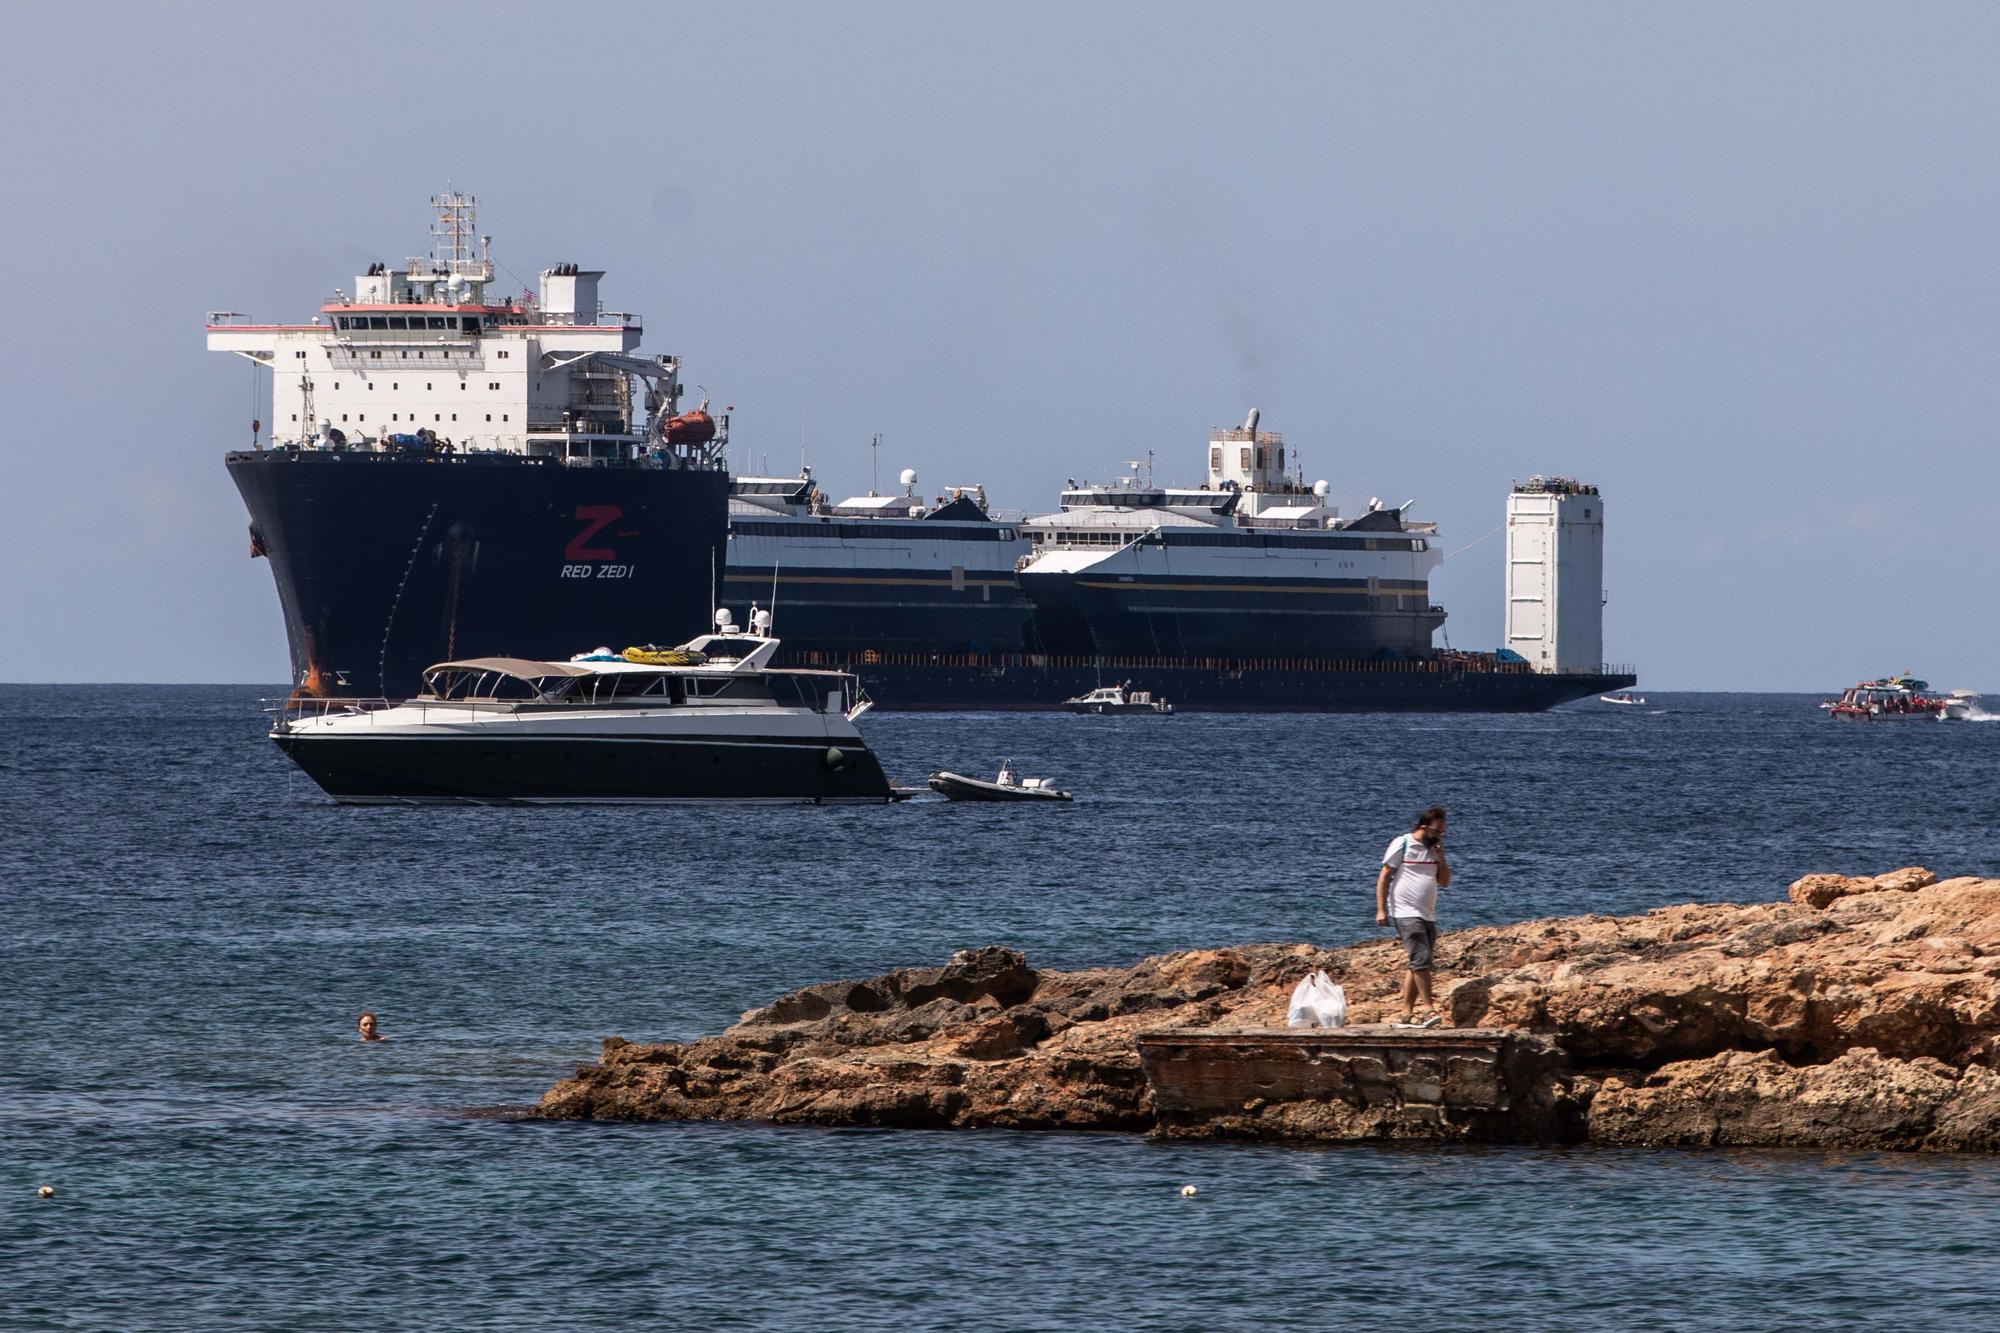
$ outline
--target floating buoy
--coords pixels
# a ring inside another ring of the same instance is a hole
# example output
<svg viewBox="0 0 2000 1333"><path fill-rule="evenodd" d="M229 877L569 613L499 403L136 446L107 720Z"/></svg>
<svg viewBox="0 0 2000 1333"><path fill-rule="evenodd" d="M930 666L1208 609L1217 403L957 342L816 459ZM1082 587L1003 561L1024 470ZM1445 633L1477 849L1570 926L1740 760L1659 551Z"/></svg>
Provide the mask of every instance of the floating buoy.
<svg viewBox="0 0 2000 1333"><path fill-rule="evenodd" d="M48 1185L42 1185L37 1189L38 1198L47 1199L54 1197L55 1191L53 1187Z"/></svg>
<svg viewBox="0 0 2000 1333"><path fill-rule="evenodd" d="M1195 1197L1198 1193L1197 1187L1193 1184L1186 1184L1181 1187L1180 1192L1181 1196L1189 1198Z"/></svg>

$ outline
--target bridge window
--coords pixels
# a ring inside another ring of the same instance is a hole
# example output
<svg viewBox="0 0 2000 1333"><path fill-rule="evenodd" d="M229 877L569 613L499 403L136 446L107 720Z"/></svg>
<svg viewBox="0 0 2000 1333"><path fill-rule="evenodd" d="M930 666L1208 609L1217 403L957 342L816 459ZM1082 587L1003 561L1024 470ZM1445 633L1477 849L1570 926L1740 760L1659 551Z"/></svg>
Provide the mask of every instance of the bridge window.
<svg viewBox="0 0 2000 1333"><path fill-rule="evenodd" d="M350 326L350 318L346 316L337 316L335 320L335 324L338 329L347 330Z"/></svg>
<svg viewBox="0 0 2000 1333"><path fill-rule="evenodd" d="M447 322L445 318L440 316L427 317L427 325L430 329L437 330L444 330L447 326Z"/></svg>
<svg viewBox="0 0 2000 1333"><path fill-rule="evenodd" d="M387 324L389 329L394 330L402 330L407 329L408 325L407 318L400 316L388 317Z"/></svg>
<svg viewBox="0 0 2000 1333"><path fill-rule="evenodd" d="M387 328L387 321L385 317L379 316L370 316L367 321L369 329L376 330L382 330Z"/></svg>

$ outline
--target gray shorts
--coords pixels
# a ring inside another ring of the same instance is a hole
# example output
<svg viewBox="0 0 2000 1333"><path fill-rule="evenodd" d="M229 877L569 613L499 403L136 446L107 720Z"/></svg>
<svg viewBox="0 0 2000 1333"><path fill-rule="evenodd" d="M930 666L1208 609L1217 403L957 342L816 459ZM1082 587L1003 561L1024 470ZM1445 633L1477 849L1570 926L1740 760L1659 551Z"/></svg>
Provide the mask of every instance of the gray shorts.
<svg viewBox="0 0 2000 1333"><path fill-rule="evenodd" d="M1396 930L1407 951L1409 971L1428 971L1432 966L1437 933L1436 922L1419 917L1393 917Z"/></svg>

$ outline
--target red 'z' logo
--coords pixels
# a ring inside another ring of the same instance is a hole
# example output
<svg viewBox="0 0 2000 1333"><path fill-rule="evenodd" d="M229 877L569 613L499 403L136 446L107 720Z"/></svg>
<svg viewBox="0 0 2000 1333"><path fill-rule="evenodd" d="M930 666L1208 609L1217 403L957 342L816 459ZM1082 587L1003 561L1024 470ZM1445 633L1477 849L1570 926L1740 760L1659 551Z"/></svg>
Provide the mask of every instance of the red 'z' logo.
<svg viewBox="0 0 2000 1333"><path fill-rule="evenodd" d="M615 558L615 551L611 548L586 546L585 543L623 516L620 507L609 505L578 506L575 510L575 519L586 522L587 526L570 541L565 549L565 559L572 562L597 561L608 561Z"/></svg>

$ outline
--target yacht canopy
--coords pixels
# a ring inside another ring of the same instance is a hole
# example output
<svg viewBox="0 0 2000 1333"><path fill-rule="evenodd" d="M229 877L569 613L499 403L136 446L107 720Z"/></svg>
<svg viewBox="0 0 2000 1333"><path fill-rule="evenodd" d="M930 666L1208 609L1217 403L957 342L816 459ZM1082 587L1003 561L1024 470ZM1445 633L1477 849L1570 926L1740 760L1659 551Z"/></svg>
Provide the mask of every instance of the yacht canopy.
<svg viewBox="0 0 2000 1333"><path fill-rule="evenodd" d="M493 672L524 680L544 679L550 677L573 677L593 674L587 668L570 664L504 657L488 657L483 658L449 661L426 668L426 676L439 671L454 670Z"/></svg>

